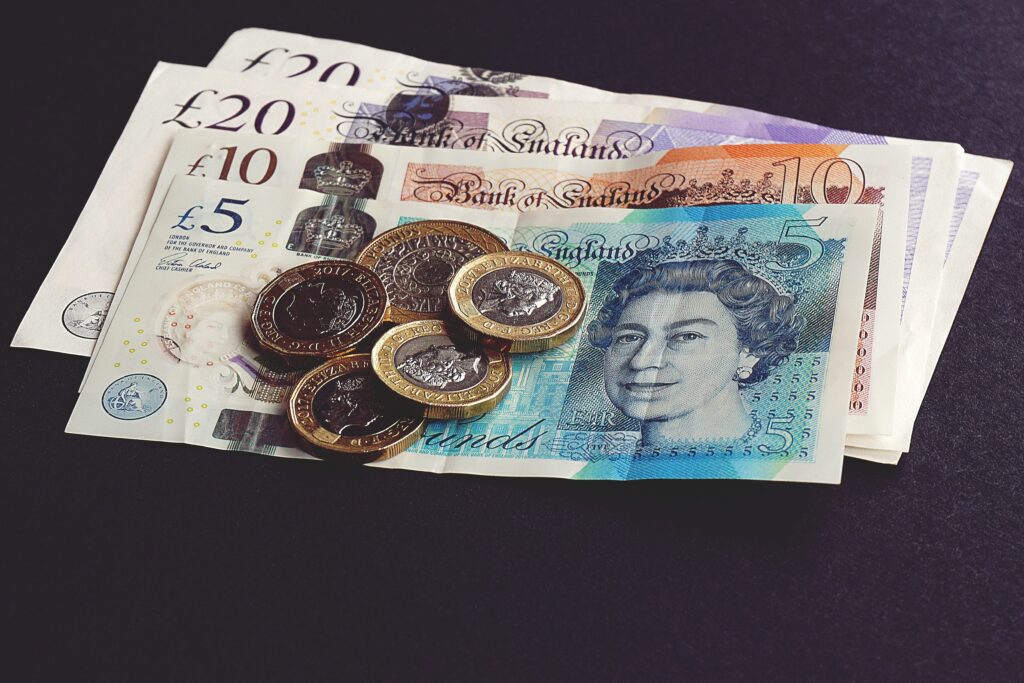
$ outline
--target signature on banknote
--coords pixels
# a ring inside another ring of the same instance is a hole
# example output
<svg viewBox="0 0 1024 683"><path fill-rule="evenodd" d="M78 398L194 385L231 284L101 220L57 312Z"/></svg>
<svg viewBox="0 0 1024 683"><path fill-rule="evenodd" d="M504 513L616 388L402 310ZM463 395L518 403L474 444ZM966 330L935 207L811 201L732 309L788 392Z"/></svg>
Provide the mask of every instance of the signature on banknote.
<svg viewBox="0 0 1024 683"><path fill-rule="evenodd" d="M221 267L222 261L211 261L201 258L193 258L189 260L192 255L186 252L178 252L166 256L160 259L157 264L157 269L194 269L215 270Z"/></svg>

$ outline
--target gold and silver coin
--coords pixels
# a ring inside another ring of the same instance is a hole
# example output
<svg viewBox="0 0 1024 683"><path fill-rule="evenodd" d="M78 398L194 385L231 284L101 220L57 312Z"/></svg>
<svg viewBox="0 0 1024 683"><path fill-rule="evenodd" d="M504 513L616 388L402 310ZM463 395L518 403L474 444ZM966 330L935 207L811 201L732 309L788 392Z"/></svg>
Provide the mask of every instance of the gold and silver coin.
<svg viewBox="0 0 1024 683"><path fill-rule="evenodd" d="M557 346L571 338L582 322L586 307L586 294L582 282L572 271L553 259L528 252L502 252L478 257L464 264L454 276L448 290L449 305L456 320L470 339L515 353L540 351Z"/></svg>
<svg viewBox="0 0 1024 683"><path fill-rule="evenodd" d="M354 354L333 359L311 370L297 384L288 403L288 416L293 428L312 448L313 454L324 459L331 457L362 463L397 455L417 441L424 431L425 421L422 408L413 402L405 401L388 391L373 372L369 354Z"/></svg>
<svg viewBox="0 0 1024 683"><path fill-rule="evenodd" d="M388 316L388 297L380 278L369 269L352 262L335 260L310 262L285 271L265 286L256 299L252 315L252 327L260 346L288 360L297 361L331 357L351 352L371 335Z"/></svg>
<svg viewBox="0 0 1024 683"><path fill-rule="evenodd" d="M459 419L485 413L497 405L508 391L511 380L511 358L507 353L488 348L451 335L448 325L442 321L431 320L412 322L397 326L384 333L374 346L371 355L373 369L384 385L400 396L422 405L428 418Z"/></svg>
<svg viewBox="0 0 1024 683"><path fill-rule="evenodd" d="M487 231L467 223L445 220L427 220L404 225L383 233L368 243L356 258L357 262L371 269L381 278L389 297L392 321L398 323L416 320L445 318L448 306L447 299L448 286L455 273L464 263L484 254L504 251L508 248L501 239Z"/></svg>

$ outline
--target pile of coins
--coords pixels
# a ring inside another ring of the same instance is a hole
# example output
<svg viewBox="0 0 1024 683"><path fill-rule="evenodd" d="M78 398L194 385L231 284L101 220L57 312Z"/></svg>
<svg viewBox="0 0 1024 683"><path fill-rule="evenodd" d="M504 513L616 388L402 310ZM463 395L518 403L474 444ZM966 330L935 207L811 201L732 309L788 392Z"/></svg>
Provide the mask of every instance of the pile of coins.
<svg viewBox="0 0 1024 683"><path fill-rule="evenodd" d="M453 221L421 221L394 228L373 239L353 261L333 260L310 262L281 273L256 297L251 327L260 346L294 368L314 366L296 383L287 406L290 423L316 456L341 455L357 463L391 457L410 447L423 433L427 419L461 419L479 415L496 407L510 389L512 374L512 354L542 351L564 343L576 333L586 311L586 293L578 277L556 261L534 253L510 251L500 238L474 225Z"/></svg>

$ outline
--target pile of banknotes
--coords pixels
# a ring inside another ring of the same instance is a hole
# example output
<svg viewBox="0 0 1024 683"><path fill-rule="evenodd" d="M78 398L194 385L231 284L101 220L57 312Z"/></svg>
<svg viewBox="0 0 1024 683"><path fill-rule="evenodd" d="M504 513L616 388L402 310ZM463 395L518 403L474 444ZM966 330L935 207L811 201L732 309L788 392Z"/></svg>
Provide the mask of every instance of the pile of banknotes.
<svg viewBox="0 0 1024 683"><path fill-rule="evenodd" d="M586 306L565 343L516 355L504 398L485 413L430 419L416 440L370 466L424 471L588 479L733 478L837 483L845 456L895 464L910 447L915 420L1010 172L1010 162L967 154L960 145L845 131L750 110L673 97L614 93L539 76L438 64L353 43L247 28L231 35L206 68L158 63L77 222L17 331L13 345L91 357L67 431L79 434L183 443L297 458L314 457L288 423L288 402L295 395L295 368L283 367L253 333L254 310L261 292L290 269L320 262L355 262L371 243L412 224L470 226L495 236L507 251L551 259L579 279ZM386 300L410 314L395 324L444 318L439 301L457 271L478 256L454 226L377 256L370 268L387 283ZM551 309L552 289L528 277L479 272L492 286L488 305L509 317ZM352 433L388 428L350 381L350 396L335 382L330 413ZM459 354L434 352L419 369L461 380L472 373ZM361 324L345 291L331 324Z"/></svg>

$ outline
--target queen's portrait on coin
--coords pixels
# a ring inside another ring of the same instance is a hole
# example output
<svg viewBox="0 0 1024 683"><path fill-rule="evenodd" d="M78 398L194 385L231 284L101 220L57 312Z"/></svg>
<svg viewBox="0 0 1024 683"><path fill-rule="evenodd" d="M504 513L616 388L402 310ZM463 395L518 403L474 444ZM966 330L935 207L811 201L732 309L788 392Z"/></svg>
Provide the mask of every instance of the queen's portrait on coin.
<svg viewBox="0 0 1024 683"><path fill-rule="evenodd" d="M369 376L355 375L337 378L318 392L313 400L313 410L322 424L333 433L344 436L356 436L368 434L383 429L395 419L388 416L377 394L372 389L373 381Z"/></svg>
<svg viewBox="0 0 1024 683"><path fill-rule="evenodd" d="M757 427L745 403L740 389L762 381L795 350L805 320L797 314L793 297L780 294L774 286L733 259L665 262L650 268L638 268L619 278L588 330L591 343L604 351L602 369L605 389L612 404L625 415L640 421L643 447L654 447L677 443L742 439Z"/></svg>
<svg viewBox="0 0 1024 683"><path fill-rule="evenodd" d="M538 273L525 270L510 269L495 272L493 277L485 276L474 290L474 298L481 313L505 323L514 323L521 320L525 322L539 311L557 302L560 291L557 284Z"/></svg>

